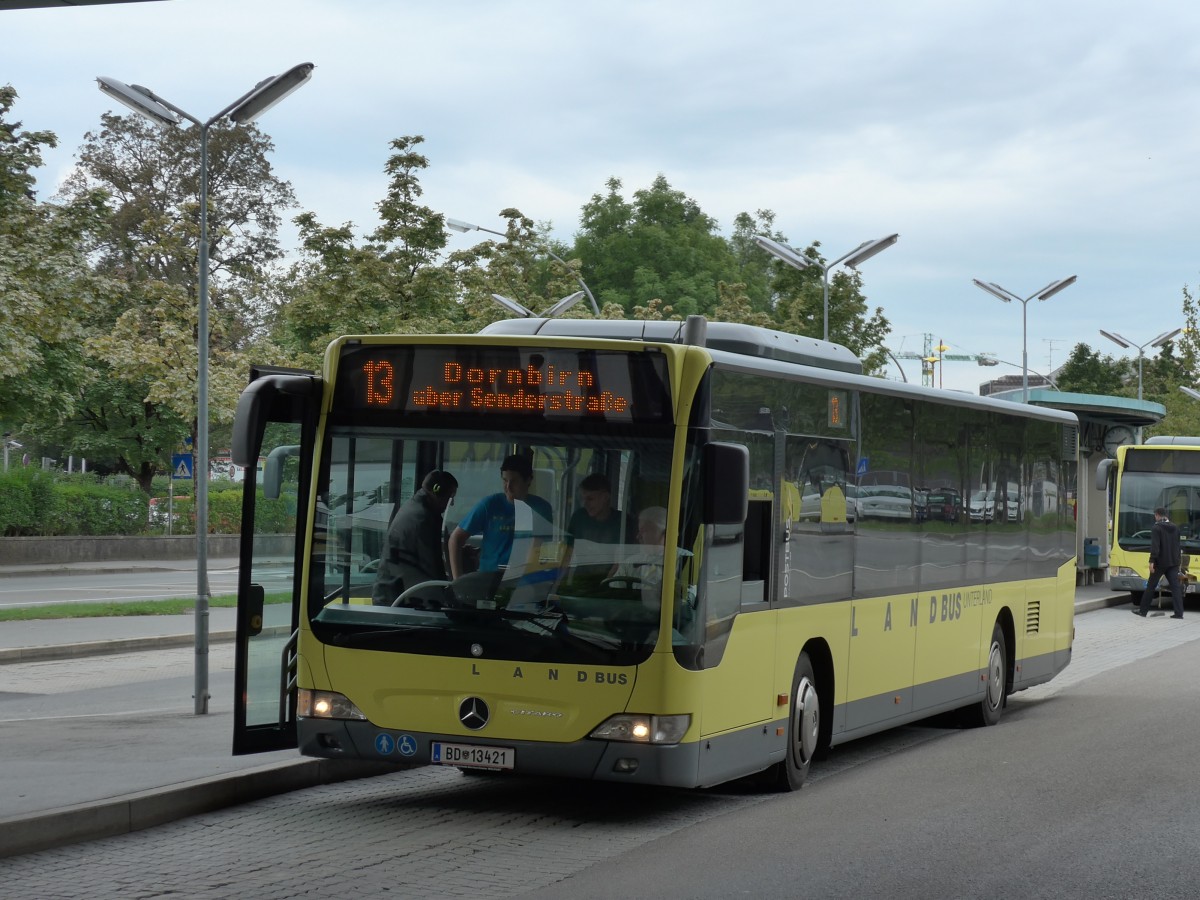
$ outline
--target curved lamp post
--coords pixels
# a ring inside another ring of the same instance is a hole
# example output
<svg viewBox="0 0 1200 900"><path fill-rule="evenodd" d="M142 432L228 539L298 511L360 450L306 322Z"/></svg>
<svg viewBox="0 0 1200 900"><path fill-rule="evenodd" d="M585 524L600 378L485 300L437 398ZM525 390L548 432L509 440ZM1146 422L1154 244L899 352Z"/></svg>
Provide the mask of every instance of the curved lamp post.
<svg viewBox="0 0 1200 900"><path fill-rule="evenodd" d="M1115 332L1111 332L1099 329L1100 334L1125 349L1136 349L1138 353L1138 393L1137 397L1140 402L1143 398L1143 367L1144 351L1148 347L1160 348L1185 329L1178 328L1162 333L1150 341L1139 345ZM1136 441L1140 444L1142 440L1142 429L1140 425L1137 429Z"/></svg>
<svg viewBox="0 0 1200 900"><path fill-rule="evenodd" d="M590 302L594 315L599 316L600 312L597 302L582 277L576 272L544 242L542 242L542 249L552 258L568 269L573 275ZM447 217L445 221L447 226L453 230L462 233L473 231L479 231L499 236L508 239L508 234L475 224ZM561 312L578 301L573 301L557 311ZM533 316L530 311L528 315ZM551 308L556 308L558 304Z"/></svg>
<svg viewBox="0 0 1200 900"><path fill-rule="evenodd" d="M1115 332L1111 332L1100 329L1099 333L1125 349L1136 349L1138 353L1138 400L1143 400L1143 366L1144 352L1147 347L1159 348L1166 344L1169 340L1182 332L1184 328L1177 328L1170 331L1162 333L1150 341L1139 345Z"/></svg>
<svg viewBox="0 0 1200 900"><path fill-rule="evenodd" d="M554 318L573 306L585 296L584 291L577 291L556 302L539 316L545 318ZM532 310L517 301L499 294L492 293L492 297L495 302L518 317L539 317Z"/></svg>
<svg viewBox="0 0 1200 900"><path fill-rule="evenodd" d="M209 253L207 215L208 171L208 138L210 127L227 116L234 124L248 124L308 81L314 68L313 63L304 63L262 81L238 99L204 122L140 85L129 85L109 77L97 77L99 90L160 126L177 126L185 119L200 128L200 207L197 394L196 461L193 466L196 496L197 567L195 708L196 715L208 712L208 602L209 592L207 566L208 491L208 355L209 351L208 310Z"/></svg>
<svg viewBox="0 0 1200 900"><path fill-rule="evenodd" d="M823 291L823 340L829 341L829 273L832 268L842 263L855 270L863 262L898 242L898 232L883 238L862 243L848 253L828 264L823 264L811 258L804 256L792 248L766 236L756 235L753 240L762 249L783 262L797 269L814 268L821 272Z"/></svg>
<svg viewBox="0 0 1200 900"><path fill-rule="evenodd" d="M984 282L978 279L972 279L974 285L1006 303L1016 300L1022 304L1023 312L1022 393L1022 402L1028 403L1027 325L1027 303L1034 298L1043 301L1073 284L1078 279L1075 275L1052 282L1028 297L1022 298L993 282Z"/></svg>

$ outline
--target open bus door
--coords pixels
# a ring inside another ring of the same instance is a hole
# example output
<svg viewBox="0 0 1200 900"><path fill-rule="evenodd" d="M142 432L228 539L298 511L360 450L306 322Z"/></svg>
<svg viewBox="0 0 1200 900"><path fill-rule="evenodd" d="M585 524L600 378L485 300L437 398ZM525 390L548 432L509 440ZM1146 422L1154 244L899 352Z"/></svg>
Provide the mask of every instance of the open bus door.
<svg viewBox="0 0 1200 900"><path fill-rule="evenodd" d="M234 427L232 455L235 464L246 467L240 547L235 662L233 755L242 755L296 747L295 670L297 629L299 622L309 486L320 381L312 373L257 367L239 402ZM261 474L256 466L260 455L266 458Z"/></svg>

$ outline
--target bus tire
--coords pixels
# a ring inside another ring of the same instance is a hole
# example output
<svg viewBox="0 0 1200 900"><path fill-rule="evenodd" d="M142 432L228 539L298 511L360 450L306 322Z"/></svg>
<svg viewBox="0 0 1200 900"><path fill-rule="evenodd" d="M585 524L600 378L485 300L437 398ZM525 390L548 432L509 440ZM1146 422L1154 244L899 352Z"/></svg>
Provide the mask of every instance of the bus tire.
<svg viewBox="0 0 1200 900"><path fill-rule="evenodd" d="M1144 592L1130 592L1130 601L1134 607L1140 606L1141 599Z"/></svg>
<svg viewBox="0 0 1200 900"><path fill-rule="evenodd" d="M963 724L969 727L991 726L997 724L1001 718L1007 701L1008 689L1007 671L1008 673L1007 642L1003 629L998 621L994 626L989 648L986 673L987 679L983 699L977 703L960 710Z"/></svg>
<svg viewBox="0 0 1200 900"><path fill-rule="evenodd" d="M795 791L800 789L807 780L812 760L820 746L821 713L819 697L812 664L807 653L802 653L797 661L790 699L786 754L785 759L773 767L773 786L779 791Z"/></svg>

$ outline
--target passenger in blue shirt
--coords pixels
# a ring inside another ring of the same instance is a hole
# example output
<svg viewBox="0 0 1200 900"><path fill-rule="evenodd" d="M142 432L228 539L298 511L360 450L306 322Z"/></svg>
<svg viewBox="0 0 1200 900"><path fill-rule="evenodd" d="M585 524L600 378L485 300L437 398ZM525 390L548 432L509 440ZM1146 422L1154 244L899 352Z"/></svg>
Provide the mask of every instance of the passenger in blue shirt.
<svg viewBox="0 0 1200 900"><path fill-rule="evenodd" d="M523 566L533 559L543 540L551 536L552 508L546 500L530 493L533 475L531 460L524 455L510 455L500 464L503 492L484 497L464 516L450 536L448 544L452 578L457 579L466 573L463 558L463 549L471 535L482 534L479 571L497 571L509 565L515 537L529 538L532 542L525 558L514 561L514 565Z"/></svg>

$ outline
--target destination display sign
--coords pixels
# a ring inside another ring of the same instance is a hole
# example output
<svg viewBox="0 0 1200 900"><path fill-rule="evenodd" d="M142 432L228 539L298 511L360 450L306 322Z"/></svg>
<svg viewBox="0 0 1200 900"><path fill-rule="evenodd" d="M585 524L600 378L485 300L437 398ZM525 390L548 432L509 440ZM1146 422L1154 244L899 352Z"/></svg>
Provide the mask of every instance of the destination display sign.
<svg viewBox="0 0 1200 900"><path fill-rule="evenodd" d="M525 418L641 423L670 423L671 411L666 360L660 352L459 345L348 345L343 349L337 372L334 412L370 410L436 418L504 415Z"/></svg>

